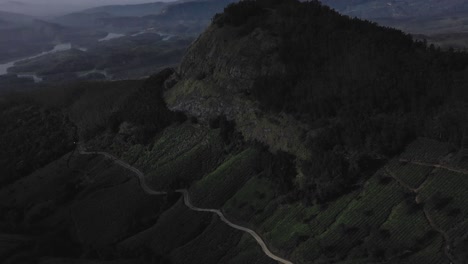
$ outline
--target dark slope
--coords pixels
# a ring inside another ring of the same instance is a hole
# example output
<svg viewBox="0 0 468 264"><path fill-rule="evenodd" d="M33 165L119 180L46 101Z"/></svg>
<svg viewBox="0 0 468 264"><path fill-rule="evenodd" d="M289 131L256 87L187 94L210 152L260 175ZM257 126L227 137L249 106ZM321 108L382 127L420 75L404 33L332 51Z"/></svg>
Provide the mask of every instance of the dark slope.
<svg viewBox="0 0 468 264"><path fill-rule="evenodd" d="M73 142L75 139L73 124L66 118L64 114L56 109L52 109L28 102L14 102L12 103L0 103L0 125L2 128L0 134L2 138L0 142L0 186L13 182L58 158L74 148Z"/></svg>

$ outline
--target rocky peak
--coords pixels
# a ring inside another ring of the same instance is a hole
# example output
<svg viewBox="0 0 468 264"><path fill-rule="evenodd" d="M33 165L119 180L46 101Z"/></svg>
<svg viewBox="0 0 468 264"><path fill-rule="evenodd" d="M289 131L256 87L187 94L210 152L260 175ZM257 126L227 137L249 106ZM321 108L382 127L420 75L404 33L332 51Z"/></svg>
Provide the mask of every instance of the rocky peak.
<svg viewBox="0 0 468 264"><path fill-rule="evenodd" d="M171 88L166 91L165 97L169 107L173 110L182 111L205 121L221 116L225 116L230 120L234 120L245 138L261 141L271 146L273 150L280 150L290 151L299 156L307 156L301 142L306 132L304 125L285 113L279 115L263 111L258 102L250 96L251 90L260 77L272 77L285 74L285 64L281 61L279 51L281 38L273 32L260 27L253 26L247 30L243 27L232 25L215 23L223 15L218 15L213 24L192 44L179 67L177 75L179 80L174 86L174 77L166 85ZM274 11L270 10L261 17L264 23L272 23L275 18Z"/></svg>

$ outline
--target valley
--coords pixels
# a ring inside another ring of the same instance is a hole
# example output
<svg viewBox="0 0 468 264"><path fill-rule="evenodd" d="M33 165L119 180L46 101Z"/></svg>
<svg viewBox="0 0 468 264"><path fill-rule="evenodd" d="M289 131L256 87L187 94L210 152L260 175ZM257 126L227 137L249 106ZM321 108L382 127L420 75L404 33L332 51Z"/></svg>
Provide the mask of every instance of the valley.
<svg viewBox="0 0 468 264"><path fill-rule="evenodd" d="M187 46L192 42L192 38L187 38L175 37L171 39L167 39L156 33L145 33L134 36L114 35L114 37L99 42L92 46L88 46L85 50L73 47L68 43L67 49L55 50L32 57L3 65L2 68L8 68L8 73L20 75L26 73L33 73L43 81L48 82L71 81L81 79L108 80L137 79L146 77L162 68L176 65L180 60Z"/></svg>

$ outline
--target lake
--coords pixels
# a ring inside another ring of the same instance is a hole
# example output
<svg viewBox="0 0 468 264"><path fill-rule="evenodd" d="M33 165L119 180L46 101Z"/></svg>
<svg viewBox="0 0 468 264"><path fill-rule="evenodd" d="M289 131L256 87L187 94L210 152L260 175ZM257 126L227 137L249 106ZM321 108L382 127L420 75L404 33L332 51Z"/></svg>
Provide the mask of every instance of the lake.
<svg viewBox="0 0 468 264"><path fill-rule="evenodd" d="M113 39L114 39L126 36L125 34L113 33L108 33L108 35L106 37L99 39L99 42L106 41Z"/></svg>

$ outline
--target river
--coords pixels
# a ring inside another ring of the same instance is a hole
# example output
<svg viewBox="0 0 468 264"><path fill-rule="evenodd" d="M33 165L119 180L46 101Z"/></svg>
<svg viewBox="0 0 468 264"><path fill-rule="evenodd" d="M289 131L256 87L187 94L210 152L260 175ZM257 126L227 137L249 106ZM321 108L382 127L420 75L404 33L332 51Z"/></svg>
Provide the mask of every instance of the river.
<svg viewBox="0 0 468 264"><path fill-rule="evenodd" d="M61 51L70 50L72 47L71 43L64 43L60 44L57 44L52 50L44 52L39 53L33 56L23 58L12 61L2 64L0 64L0 75L3 75L8 74L8 69L12 67L18 62L25 60L36 58L44 55L53 53ZM38 77L34 74L21 74L18 76L23 77L31 77L36 81L40 81L40 78Z"/></svg>
<svg viewBox="0 0 468 264"><path fill-rule="evenodd" d="M131 35L133 37L134 37L145 34L157 34L163 38L162 40L165 41L167 41L176 36L174 35L157 31L154 30L154 28L149 28L147 29L146 29Z"/></svg>
<svg viewBox="0 0 468 264"><path fill-rule="evenodd" d="M109 34L105 37L98 40L99 42L106 41L113 39L120 38L126 36L125 34L113 33L107 33Z"/></svg>

